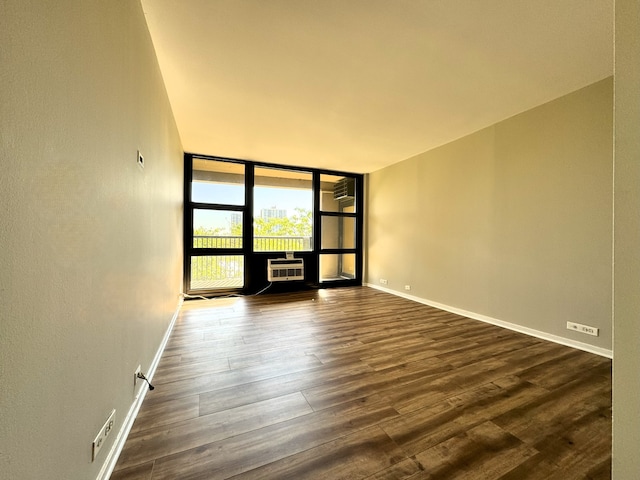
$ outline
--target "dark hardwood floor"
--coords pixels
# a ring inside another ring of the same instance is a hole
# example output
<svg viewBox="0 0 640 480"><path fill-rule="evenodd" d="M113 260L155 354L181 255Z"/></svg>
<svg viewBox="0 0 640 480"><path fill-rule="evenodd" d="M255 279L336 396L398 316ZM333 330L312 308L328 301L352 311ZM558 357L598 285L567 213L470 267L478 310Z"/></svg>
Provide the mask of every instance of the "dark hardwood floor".
<svg viewBox="0 0 640 480"><path fill-rule="evenodd" d="M531 480L609 479L611 462L611 360L469 319L365 287L355 287L289 294L192 302L186 302L154 378L155 390L148 393L110 480L213 479L411 479L476 479Z"/></svg>

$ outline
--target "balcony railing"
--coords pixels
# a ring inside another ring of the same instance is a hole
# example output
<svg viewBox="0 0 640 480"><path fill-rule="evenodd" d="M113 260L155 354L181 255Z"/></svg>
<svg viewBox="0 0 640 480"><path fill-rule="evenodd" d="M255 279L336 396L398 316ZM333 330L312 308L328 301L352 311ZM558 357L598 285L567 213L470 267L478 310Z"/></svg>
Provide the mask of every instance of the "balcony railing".
<svg viewBox="0 0 640 480"><path fill-rule="evenodd" d="M254 237L253 246L255 252L268 251L307 251L311 250L312 238L303 236L288 236L284 237L274 236L261 236ZM242 237L238 236L193 236L193 248L242 248Z"/></svg>
<svg viewBox="0 0 640 480"><path fill-rule="evenodd" d="M244 257L241 255L224 255L222 256L195 256L191 258L191 268L190 289L195 290L223 288L241 288L244 284Z"/></svg>
<svg viewBox="0 0 640 480"><path fill-rule="evenodd" d="M190 286L191 290L207 290L219 288L241 288L244 284L244 257L240 255L196 255L191 258L191 279ZM277 251L308 251L312 249L312 237L292 236L283 237L271 236L254 237L254 251L260 252ZM203 236L193 236L193 248L242 248L242 236Z"/></svg>

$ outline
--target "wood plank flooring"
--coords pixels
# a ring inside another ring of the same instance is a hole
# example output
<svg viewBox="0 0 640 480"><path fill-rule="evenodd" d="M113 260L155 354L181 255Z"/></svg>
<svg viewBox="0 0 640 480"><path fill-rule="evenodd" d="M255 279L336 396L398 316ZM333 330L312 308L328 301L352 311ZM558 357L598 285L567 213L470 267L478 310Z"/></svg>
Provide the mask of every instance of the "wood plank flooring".
<svg viewBox="0 0 640 480"><path fill-rule="evenodd" d="M156 389L147 395L110 480L317 479L417 480L422 479L542 480L609 479L611 462L611 360L469 319L365 287L354 287L278 295L186 302L153 380Z"/></svg>

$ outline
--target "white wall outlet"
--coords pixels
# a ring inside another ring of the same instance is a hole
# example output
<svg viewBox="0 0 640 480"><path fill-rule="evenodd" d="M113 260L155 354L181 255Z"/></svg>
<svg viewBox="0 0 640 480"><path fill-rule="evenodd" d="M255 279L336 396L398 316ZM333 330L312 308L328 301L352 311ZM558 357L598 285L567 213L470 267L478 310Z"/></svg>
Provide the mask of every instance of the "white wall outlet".
<svg viewBox="0 0 640 480"><path fill-rule="evenodd" d="M144 158L140 151L138 149L137 154L137 163L140 168L144 169Z"/></svg>
<svg viewBox="0 0 640 480"><path fill-rule="evenodd" d="M411 286L409 285L405 285L404 288L406 291L410 291L411 290Z"/></svg>
<svg viewBox="0 0 640 480"><path fill-rule="evenodd" d="M133 382L134 387L137 385L138 375L141 371L141 365L138 365L134 373L134 377Z"/></svg>
<svg viewBox="0 0 640 480"><path fill-rule="evenodd" d="M599 330L598 328L580 324L572 322L567 322L567 329L583 333L594 336L599 336Z"/></svg>
<svg viewBox="0 0 640 480"><path fill-rule="evenodd" d="M98 453L106 441L107 436L111 433L115 425L115 416L116 410L114 409L109 416L107 420L98 433L95 438L92 444L92 463L97 458Z"/></svg>
<svg viewBox="0 0 640 480"><path fill-rule="evenodd" d="M380 278L379 282L384 285L388 284L388 280L383 278Z"/></svg>

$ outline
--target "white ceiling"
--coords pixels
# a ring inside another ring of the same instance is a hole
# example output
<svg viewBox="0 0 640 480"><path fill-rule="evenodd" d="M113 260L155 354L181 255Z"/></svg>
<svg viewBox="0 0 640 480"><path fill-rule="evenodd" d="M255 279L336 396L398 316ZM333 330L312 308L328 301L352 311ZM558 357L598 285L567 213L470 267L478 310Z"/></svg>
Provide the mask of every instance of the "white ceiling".
<svg viewBox="0 0 640 480"><path fill-rule="evenodd" d="M276 163L365 173L382 168L456 139L613 74L613 0L141 0L185 150L190 152Z"/></svg>

